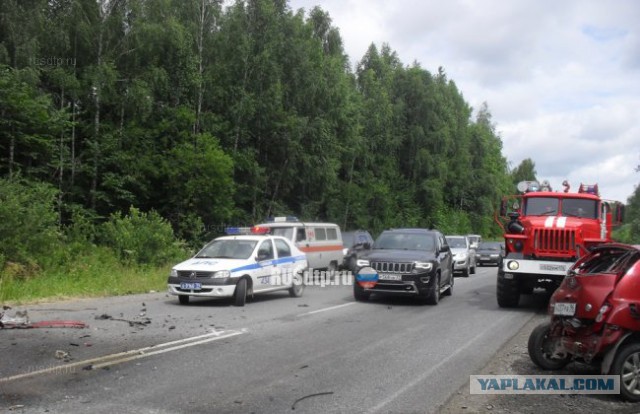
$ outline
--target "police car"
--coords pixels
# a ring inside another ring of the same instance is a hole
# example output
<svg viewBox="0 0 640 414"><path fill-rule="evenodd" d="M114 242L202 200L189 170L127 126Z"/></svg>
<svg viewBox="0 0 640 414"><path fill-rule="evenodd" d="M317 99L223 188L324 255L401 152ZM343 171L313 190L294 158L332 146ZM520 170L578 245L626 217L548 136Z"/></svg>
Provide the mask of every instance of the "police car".
<svg viewBox="0 0 640 414"><path fill-rule="evenodd" d="M198 297L233 298L235 306L244 306L247 298L256 294L284 290L288 290L292 297L300 297L304 291L303 274L308 268L306 255L285 238L268 234L269 229L255 226L251 228L227 228L227 236L219 237L210 242L192 258L173 267L168 280L168 290L170 294L177 295L181 304L188 304L191 296Z"/></svg>

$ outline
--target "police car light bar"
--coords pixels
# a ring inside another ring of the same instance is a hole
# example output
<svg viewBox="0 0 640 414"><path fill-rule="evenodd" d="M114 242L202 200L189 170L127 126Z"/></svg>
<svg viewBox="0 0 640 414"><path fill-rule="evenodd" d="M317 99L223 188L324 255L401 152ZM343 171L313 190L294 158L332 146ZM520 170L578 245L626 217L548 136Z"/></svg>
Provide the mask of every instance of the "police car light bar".
<svg viewBox="0 0 640 414"><path fill-rule="evenodd" d="M270 229L267 227L252 226L254 227L227 227L224 232L228 235L249 235L268 234Z"/></svg>
<svg viewBox="0 0 640 414"><path fill-rule="evenodd" d="M280 216L276 217L268 217L266 221L269 222L297 222L299 221L297 217L295 216Z"/></svg>

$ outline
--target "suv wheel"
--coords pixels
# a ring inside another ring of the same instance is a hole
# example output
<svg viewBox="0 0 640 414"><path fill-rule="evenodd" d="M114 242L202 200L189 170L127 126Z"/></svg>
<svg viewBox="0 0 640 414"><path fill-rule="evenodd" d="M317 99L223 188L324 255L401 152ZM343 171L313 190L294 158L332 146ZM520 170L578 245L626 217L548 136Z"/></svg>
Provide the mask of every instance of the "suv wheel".
<svg viewBox="0 0 640 414"><path fill-rule="evenodd" d="M358 283L354 283L354 297L356 301L368 301L370 297L371 293L370 292L366 292Z"/></svg>
<svg viewBox="0 0 640 414"><path fill-rule="evenodd" d="M454 280L453 275L450 279L450 283L448 289L445 291L444 291L442 295L445 296L451 296L453 292Z"/></svg>
<svg viewBox="0 0 640 414"><path fill-rule="evenodd" d="M436 275L436 280L432 287L428 290L424 298L425 303L431 305L437 305L439 301L440 293L440 274Z"/></svg>

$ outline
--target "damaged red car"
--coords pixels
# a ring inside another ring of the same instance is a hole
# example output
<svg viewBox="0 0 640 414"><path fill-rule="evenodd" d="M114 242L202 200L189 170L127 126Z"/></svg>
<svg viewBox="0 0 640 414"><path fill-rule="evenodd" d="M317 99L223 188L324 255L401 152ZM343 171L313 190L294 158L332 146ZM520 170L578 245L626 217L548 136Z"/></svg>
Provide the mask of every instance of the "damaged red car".
<svg viewBox="0 0 640 414"><path fill-rule="evenodd" d="M529 337L528 352L533 362L543 370L559 370L572 361L596 365L604 375L620 375L620 396L629 401L640 401L640 246L635 246L615 243L598 246L572 266L559 288L554 292L549 304L550 320L535 328Z"/></svg>

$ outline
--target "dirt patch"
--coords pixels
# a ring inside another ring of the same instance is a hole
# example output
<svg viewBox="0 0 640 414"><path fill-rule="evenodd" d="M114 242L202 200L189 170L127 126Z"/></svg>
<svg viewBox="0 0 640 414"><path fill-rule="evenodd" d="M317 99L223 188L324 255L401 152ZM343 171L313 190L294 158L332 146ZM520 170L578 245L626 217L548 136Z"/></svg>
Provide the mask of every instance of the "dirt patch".
<svg viewBox="0 0 640 414"><path fill-rule="evenodd" d="M469 394L469 381L438 411L445 414L514 413L528 414L550 413L640 413L640 403L630 403L622 401L617 395L499 395L487 395ZM496 355L478 374L497 375L511 374L520 375L550 375L549 371L544 371L535 366L528 356L527 343L531 331L547 317L543 315L537 315L522 328ZM597 370L582 364L572 363L562 370L553 372L560 375L587 375L598 374Z"/></svg>

